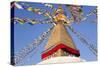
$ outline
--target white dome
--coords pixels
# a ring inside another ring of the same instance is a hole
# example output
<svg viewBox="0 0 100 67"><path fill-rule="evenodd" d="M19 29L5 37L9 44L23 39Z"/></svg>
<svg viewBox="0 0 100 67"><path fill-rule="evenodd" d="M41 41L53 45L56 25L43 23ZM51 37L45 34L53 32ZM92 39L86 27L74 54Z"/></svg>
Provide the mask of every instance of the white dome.
<svg viewBox="0 0 100 67"><path fill-rule="evenodd" d="M54 57L43 61L38 64L54 64L61 63L65 63L78 62L82 62L86 61L78 57L72 57L68 56L70 57Z"/></svg>

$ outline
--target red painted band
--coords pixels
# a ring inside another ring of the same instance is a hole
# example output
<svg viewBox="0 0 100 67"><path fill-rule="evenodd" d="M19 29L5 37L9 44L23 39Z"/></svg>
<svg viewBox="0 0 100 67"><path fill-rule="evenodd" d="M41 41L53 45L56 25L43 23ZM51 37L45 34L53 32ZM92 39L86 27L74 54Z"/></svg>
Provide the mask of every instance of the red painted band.
<svg viewBox="0 0 100 67"><path fill-rule="evenodd" d="M58 50L64 48L67 50L65 51L69 51L68 52L77 56L80 56L79 50L76 50L67 46L63 44L60 44L56 46L50 50L42 54L42 59L50 55L51 55Z"/></svg>

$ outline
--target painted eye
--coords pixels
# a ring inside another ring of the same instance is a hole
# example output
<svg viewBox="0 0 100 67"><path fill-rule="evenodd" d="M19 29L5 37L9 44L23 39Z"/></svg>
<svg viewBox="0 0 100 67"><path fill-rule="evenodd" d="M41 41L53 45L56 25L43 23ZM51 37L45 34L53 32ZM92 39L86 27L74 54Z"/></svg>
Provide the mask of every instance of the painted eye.
<svg viewBox="0 0 100 67"><path fill-rule="evenodd" d="M67 22L64 22L64 24L67 24Z"/></svg>

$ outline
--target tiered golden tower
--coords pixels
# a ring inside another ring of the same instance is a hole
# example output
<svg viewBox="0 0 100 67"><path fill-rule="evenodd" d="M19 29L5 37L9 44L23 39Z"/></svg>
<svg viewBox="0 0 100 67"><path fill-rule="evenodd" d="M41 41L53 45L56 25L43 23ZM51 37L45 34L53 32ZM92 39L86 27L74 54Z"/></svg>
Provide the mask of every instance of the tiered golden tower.
<svg viewBox="0 0 100 67"><path fill-rule="evenodd" d="M63 10L60 5L59 8L56 10L54 18L56 24L52 31L51 30L51 35L49 37L47 44L45 46L45 50L42 54L42 59L45 60L53 57L66 56L78 56L76 57L80 56L80 54L75 45L74 44L73 40L72 39L67 30L63 24L63 22L69 23L69 22L66 16L64 15Z"/></svg>

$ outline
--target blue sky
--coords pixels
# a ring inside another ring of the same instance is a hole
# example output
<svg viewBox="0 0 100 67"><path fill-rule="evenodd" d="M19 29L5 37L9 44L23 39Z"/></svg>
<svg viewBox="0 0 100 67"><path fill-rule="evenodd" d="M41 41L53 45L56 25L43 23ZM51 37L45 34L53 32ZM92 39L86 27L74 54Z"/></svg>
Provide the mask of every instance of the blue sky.
<svg viewBox="0 0 100 67"><path fill-rule="evenodd" d="M15 24L14 27L14 43L15 47L14 45L15 54L21 50L23 48L28 45L32 43L34 39L37 39L41 34L49 29L52 25L48 24L38 24L34 25L24 24L20 25L22 24ZM78 31L88 38L88 40L91 40L89 41L96 44L95 47L97 44L97 24L95 23L91 23L91 21L95 19L95 16L94 15L90 17L89 16L87 20L82 22L79 24L77 24L73 23L72 25L75 30ZM36 64L40 62L41 60L41 52L45 51L44 50L44 47L47 42L47 40L44 40L41 44L36 50L36 51L35 55L34 52L32 52L21 61L20 61L18 65L23 65ZM82 43L80 41L70 30L68 30L70 34L73 39L74 42L76 46L80 51L81 56L80 56L81 58L86 60L88 61L92 61L96 60L96 58L94 54L92 54L92 52ZM35 13L24 10L19 9L15 9L15 17L24 18L28 18L32 19L33 18L38 20L39 19L44 19L47 18L42 15L35 14ZM45 10L45 9L51 12L53 11L51 9L46 7L42 4L36 3L32 3L28 2L26 3L30 5L34 8L41 8ZM82 8L84 13L84 17L89 12L95 8L97 7L93 6L83 6ZM71 16L69 11L68 10L65 6L64 4L63 7L63 8L69 18ZM59 6L56 4L54 4L54 7L56 8Z"/></svg>

